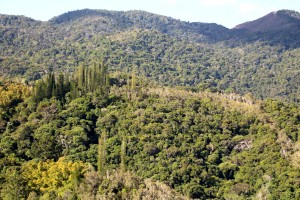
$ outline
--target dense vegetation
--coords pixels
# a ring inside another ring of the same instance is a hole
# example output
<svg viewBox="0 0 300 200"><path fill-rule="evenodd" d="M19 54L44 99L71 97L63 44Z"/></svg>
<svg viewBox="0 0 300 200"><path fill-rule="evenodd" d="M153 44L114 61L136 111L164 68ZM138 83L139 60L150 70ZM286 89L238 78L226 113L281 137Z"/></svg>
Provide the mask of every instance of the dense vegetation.
<svg viewBox="0 0 300 200"><path fill-rule="evenodd" d="M0 131L1 199L53 199L140 198L155 199L160 198L241 199L253 198L284 199L299 199L300 195L299 187L300 179L298 138L300 117L299 108L295 105L269 100L261 102L250 96L244 97L233 94L216 94L208 92L194 92L180 89L150 86L133 73L129 75L114 72L109 78L105 65L100 63L89 67L79 67L75 74L66 75L50 73L43 79L36 82L34 88L21 84L2 82L1 93L1 126Z"/></svg>
<svg viewBox="0 0 300 200"><path fill-rule="evenodd" d="M299 88L300 54L298 33L299 13L290 11L280 11L278 16L290 22L287 29L256 32L236 29L231 30L215 24L191 23L140 11L120 12L92 10L83 10L66 13L47 22L36 21L22 16L0 16L0 198L8 200L15 199L228 199L300 199L300 129Z"/></svg>
<svg viewBox="0 0 300 200"><path fill-rule="evenodd" d="M6 77L17 77L22 79L26 82L39 79L46 73L50 71L72 72L82 62L89 66L100 57L106 57L109 67L108 71L121 71L126 72L135 71L138 75L146 77L164 85L193 86L203 90L208 89L215 91L232 91L241 94L251 93L258 98L274 97L292 101L299 101L299 53L299 20L296 12L288 11L280 11L282 18L291 21L292 26L274 31L264 32L253 32L245 30L235 29L230 30L216 24L194 23L184 22L167 17L139 11L119 12L96 10L81 10L63 14L47 22L41 22L20 16L0 15L0 56L0 73Z"/></svg>

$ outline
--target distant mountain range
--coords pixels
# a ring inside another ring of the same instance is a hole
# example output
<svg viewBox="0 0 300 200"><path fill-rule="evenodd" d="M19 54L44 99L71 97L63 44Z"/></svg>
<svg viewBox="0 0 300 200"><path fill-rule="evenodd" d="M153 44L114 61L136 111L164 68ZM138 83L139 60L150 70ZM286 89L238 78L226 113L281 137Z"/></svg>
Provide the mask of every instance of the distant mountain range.
<svg viewBox="0 0 300 200"><path fill-rule="evenodd" d="M125 30L134 28L137 29L147 29L156 30L162 33L167 34L181 38L191 40L197 42L205 41L208 42L213 42L223 40L222 34L228 30L228 29L220 25L209 23L191 23L178 20L172 18L143 11L137 11L139 10L125 12L119 11L96 10L84 9L85 10L72 11L53 18L49 22L55 25L64 25L68 26L71 25L78 27L88 26L92 23L97 24L94 28L89 30L98 32L111 33ZM109 27L109 29L103 29L103 27Z"/></svg>
<svg viewBox="0 0 300 200"><path fill-rule="evenodd" d="M0 15L1 25L20 26L21 21L24 26L28 23L43 24L58 26L82 27L86 26L95 25L84 31L88 33L97 34L101 33L106 34L110 34L114 32L122 31L133 28L157 30L162 33L196 42L216 42L237 39L244 41L256 39L266 39L266 36L260 37L255 33L260 32L285 32L286 36L298 34L300 27L300 15L298 12L290 10L282 10L273 12L253 21L240 24L231 29L225 27L214 23L188 22L178 20L168 17L138 10L125 12L120 11L96 10L87 9L71 11L58 16L51 19L47 22L41 22L22 16L18 16ZM298 46L298 41L290 41L291 44L296 43ZM284 45L290 46L289 42ZM250 34L252 38L248 39ZM293 32L288 31L293 30Z"/></svg>
<svg viewBox="0 0 300 200"><path fill-rule="evenodd" d="M154 29L159 31L162 33L196 42L208 42L212 43L231 40L249 41L258 40L267 40L271 44L279 42L281 45L285 45L289 47L294 45L299 46L299 41L292 40L288 41L282 38L273 38L273 34L284 33L286 38L293 37L300 32L300 17L298 12L290 10L284 10L276 11L256 20L238 25L232 29L229 29L223 26L214 23L188 22L178 20L168 17L154 14L143 11L129 11L125 12L119 11L95 10L85 9L84 10L72 11L53 18L49 21L54 24L63 25L76 23L75 27L89 25L92 21L96 23L101 27L101 23L112 25L111 30L104 31L106 33L117 28L118 31L122 31L129 28L150 29ZM270 33L270 35L258 35L257 33ZM94 29L96 31L100 30Z"/></svg>
<svg viewBox="0 0 300 200"><path fill-rule="evenodd" d="M194 86L198 88L222 91L233 91L243 94L250 92L259 98L276 97L297 101L300 93L299 85L300 63L298 59L300 54L300 15L297 11L285 10L273 12L259 19L241 24L232 29L227 28L214 23L186 22L163 16L141 11L114 11L85 9L65 13L46 22L37 21L23 16L0 15L0 73L5 77L17 77L24 78L28 81L37 79L49 71L72 71L80 64L89 65L101 58L105 58L112 71L130 72L134 70L141 76L152 79L161 84L166 85Z"/></svg>

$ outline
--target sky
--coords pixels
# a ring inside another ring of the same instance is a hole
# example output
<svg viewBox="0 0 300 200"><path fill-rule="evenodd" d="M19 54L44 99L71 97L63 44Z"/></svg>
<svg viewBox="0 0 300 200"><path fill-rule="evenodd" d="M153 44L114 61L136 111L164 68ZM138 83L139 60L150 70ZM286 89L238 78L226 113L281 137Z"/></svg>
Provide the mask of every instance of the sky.
<svg viewBox="0 0 300 200"><path fill-rule="evenodd" d="M135 10L142 10L162 15L168 16L185 21L194 22L200 22L215 23L231 28L243 22L254 20L271 12L283 9L288 9L300 12L300 4L299 0L0 0L0 14L4 14L23 15L38 20L46 21L54 17L69 11L77 10L86 8L95 9L102 9L122 11Z"/></svg>

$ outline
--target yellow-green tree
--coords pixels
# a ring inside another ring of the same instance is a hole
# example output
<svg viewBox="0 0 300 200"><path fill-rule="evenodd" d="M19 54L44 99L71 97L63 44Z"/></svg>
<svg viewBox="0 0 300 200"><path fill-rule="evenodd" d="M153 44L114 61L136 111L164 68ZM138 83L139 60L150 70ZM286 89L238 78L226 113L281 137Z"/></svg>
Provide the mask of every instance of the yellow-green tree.
<svg viewBox="0 0 300 200"><path fill-rule="evenodd" d="M60 157L58 161L55 162L51 160L44 161L40 161L32 160L27 162L23 164L22 169L22 175L27 182L31 190L38 191L45 194L49 192L54 191L59 195L63 195L67 191L74 191L78 185L80 180L83 176L85 172L88 168L88 166L82 162L75 161L77 162L67 161L64 157Z"/></svg>

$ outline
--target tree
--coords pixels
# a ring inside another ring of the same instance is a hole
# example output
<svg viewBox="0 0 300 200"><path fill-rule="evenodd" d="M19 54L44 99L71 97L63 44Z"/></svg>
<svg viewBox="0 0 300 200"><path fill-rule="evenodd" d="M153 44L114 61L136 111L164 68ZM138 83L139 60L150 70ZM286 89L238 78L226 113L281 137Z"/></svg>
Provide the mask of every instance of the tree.
<svg viewBox="0 0 300 200"><path fill-rule="evenodd" d="M28 187L43 194L49 193L50 192L54 192L61 196L66 192L72 190L76 190L78 186L80 181L88 167L87 165L81 162L76 161L74 162L66 160L63 156L55 162L51 160L44 161L40 161L32 160L27 162L22 165L22 174L24 178L28 183Z"/></svg>
<svg viewBox="0 0 300 200"><path fill-rule="evenodd" d="M56 95L59 100L63 100L64 96L65 96L65 91L67 91L67 86L65 84L64 75L61 73L60 73L57 80L56 87Z"/></svg>
<svg viewBox="0 0 300 200"><path fill-rule="evenodd" d="M43 160L54 158L58 158L61 153L62 150L60 144L58 144L57 139L57 131L54 126L49 125L45 125L40 127L34 132L34 139L31 148L30 152L30 156L33 158L39 158Z"/></svg>
<svg viewBox="0 0 300 200"><path fill-rule="evenodd" d="M85 68L81 65L80 65L77 72L77 80L78 86L77 86L79 90L80 91L82 91L78 94L81 96L81 92L84 91L86 82L85 77L86 79L85 72Z"/></svg>
<svg viewBox="0 0 300 200"><path fill-rule="evenodd" d="M125 172L126 168L126 141L127 143L126 138L126 137L124 134L123 137L121 145L121 157L120 155L121 159L121 162L120 167L122 172Z"/></svg>
<svg viewBox="0 0 300 200"><path fill-rule="evenodd" d="M51 98L51 97L56 95L56 88L55 81L55 77L54 73L49 73L46 79L46 98Z"/></svg>
<svg viewBox="0 0 300 200"><path fill-rule="evenodd" d="M98 168L98 172L99 176L103 175L105 172L106 158L106 143L107 135L105 127L102 131L101 135L98 140L98 162L97 164Z"/></svg>

